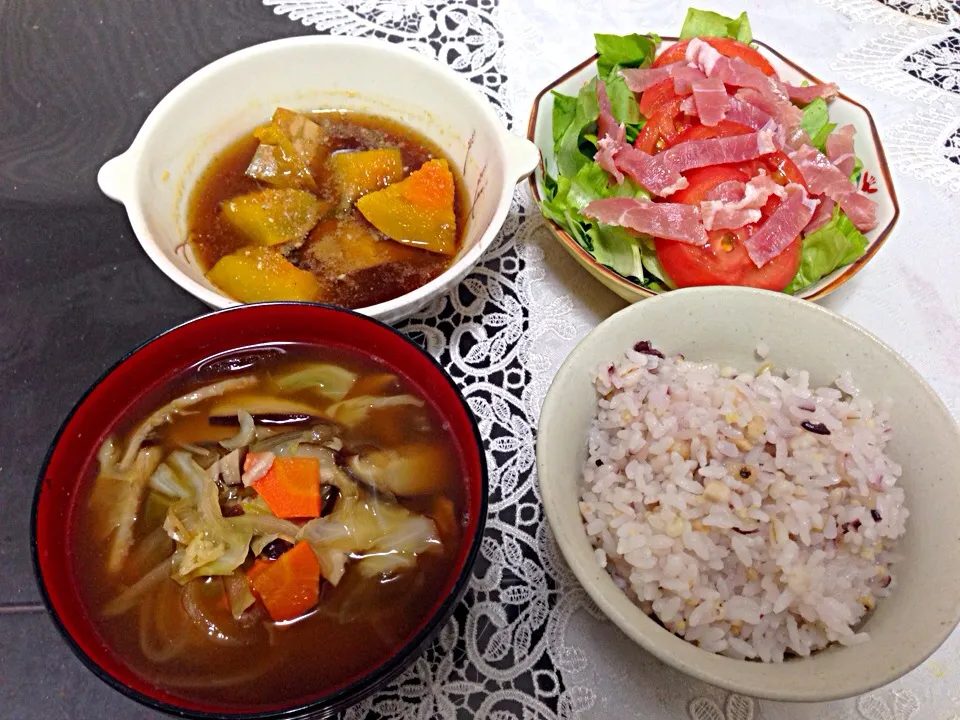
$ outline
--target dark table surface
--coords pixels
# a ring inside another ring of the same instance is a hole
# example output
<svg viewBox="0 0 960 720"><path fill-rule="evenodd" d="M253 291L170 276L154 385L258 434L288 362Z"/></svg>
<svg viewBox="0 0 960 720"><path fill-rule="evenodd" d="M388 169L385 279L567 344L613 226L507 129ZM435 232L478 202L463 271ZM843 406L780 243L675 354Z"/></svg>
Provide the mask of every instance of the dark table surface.
<svg viewBox="0 0 960 720"><path fill-rule="evenodd" d="M308 29L274 13L257 0L0 0L0 670L0 718L160 718L106 687L75 660L42 609L30 562L28 527L35 482L50 441L70 407L101 374L129 350L171 326L205 312L206 308L163 276L142 251L127 222L123 207L102 196L95 181L101 163L126 149L147 114L167 92L190 73L224 54L270 39L308 33Z"/></svg>

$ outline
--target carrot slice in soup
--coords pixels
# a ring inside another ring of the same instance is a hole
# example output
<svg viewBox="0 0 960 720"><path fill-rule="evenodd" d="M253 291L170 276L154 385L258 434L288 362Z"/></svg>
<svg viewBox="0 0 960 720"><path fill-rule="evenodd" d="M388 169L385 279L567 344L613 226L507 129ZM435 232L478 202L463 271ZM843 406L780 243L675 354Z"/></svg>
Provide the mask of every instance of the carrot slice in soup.
<svg viewBox="0 0 960 720"><path fill-rule="evenodd" d="M252 485L278 518L319 518L321 505L319 460L314 457L276 457L269 471Z"/></svg>
<svg viewBox="0 0 960 720"><path fill-rule="evenodd" d="M300 542L275 561L270 562L258 561L249 572L247 576L255 595L261 600L274 621L280 622L294 619L303 615L317 605L319 598L320 566L318 559L308 543Z"/></svg>

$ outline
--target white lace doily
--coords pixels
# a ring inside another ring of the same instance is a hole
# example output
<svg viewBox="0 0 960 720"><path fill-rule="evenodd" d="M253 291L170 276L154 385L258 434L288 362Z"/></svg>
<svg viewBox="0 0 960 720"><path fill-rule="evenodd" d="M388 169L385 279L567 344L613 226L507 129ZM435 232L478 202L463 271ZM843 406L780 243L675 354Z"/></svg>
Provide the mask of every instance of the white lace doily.
<svg viewBox="0 0 960 720"><path fill-rule="evenodd" d="M460 289L434 303L402 327L438 357L465 392L487 442L491 481L490 513L480 559L466 597L432 648L387 690L345 713L347 718L553 720L960 720L960 634L955 634L931 660L897 683L861 698L817 706L761 702L708 687L665 666L640 650L597 612L559 557L542 514L534 469L535 429L543 397L560 363L583 335L624 303L583 272L553 239L523 186L498 242ZM960 187L960 3L943 0L815 0L798 13L797 0L714 0L695 3L730 15L748 9L755 33L823 78L833 80L872 110L892 164L903 215L896 232L869 267L823 303L874 331L914 364L960 418L960 242L956 241ZM375 36L412 47L451 65L478 84L506 122L523 129L534 93L592 51L592 32L674 31L680 28L686 4L641 0L263 0L272 10L324 33Z"/></svg>

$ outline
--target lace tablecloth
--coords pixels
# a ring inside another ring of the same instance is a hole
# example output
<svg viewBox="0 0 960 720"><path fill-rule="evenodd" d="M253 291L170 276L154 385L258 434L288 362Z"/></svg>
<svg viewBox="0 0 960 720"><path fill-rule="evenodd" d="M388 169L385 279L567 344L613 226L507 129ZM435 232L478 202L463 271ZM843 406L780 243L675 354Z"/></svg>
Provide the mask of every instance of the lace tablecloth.
<svg viewBox="0 0 960 720"><path fill-rule="evenodd" d="M463 388L487 441L492 490L487 533L469 592L434 646L388 690L346 713L348 718L488 718L498 720L545 718L692 720L960 720L960 633L955 633L933 658L897 683L857 699L817 706L773 703L729 695L681 675L640 650L595 611L557 553L539 503L534 464L535 430L541 402L558 365L584 334L624 303L589 277L550 236L525 188L520 188L500 240L459 290L435 302L403 327L437 356ZM960 104L960 3L940 0L711 0L695 4L732 15L747 9L756 35L822 78L832 80L872 110L890 160L903 212L894 236L864 271L823 302L879 335L916 366L960 418ZM374 36L401 43L447 63L477 83L504 120L523 132L532 98L541 87L593 52L592 32L677 31L687 3L629 0L263 0L272 10L324 33Z"/></svg>

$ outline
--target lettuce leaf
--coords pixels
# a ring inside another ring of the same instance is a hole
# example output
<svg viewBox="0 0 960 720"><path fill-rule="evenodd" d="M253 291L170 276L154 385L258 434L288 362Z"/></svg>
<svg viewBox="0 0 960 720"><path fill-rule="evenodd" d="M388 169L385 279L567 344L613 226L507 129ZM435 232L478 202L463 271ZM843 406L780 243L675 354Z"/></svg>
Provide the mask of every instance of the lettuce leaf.
<svg viewBox="0 0 960 720"><path fill-rule="evenodd" d="M804 238L802 242L801 263L798 272L784 292L792 294L807 287L838 268L849 264L863 255L866 251L868 242L864 235L858 230L837 205L828 224Z"/></svg>
<svg viewBox="0 0 960 720"><path fill-rule="evenodd" d="M583 135L595 125L599 114L598 102L596 95L596 80L594 79L582 87L577 97L572 121L568 125L561 136L556 153L557 167L561 176L573 177L586 164L592 162L592 156L588 156L581 152L580 146Z"/></svg>
<svg viewBox="0 0 960 720"><path fill-rule="evenodd" d="M737 40L744 43L750 43L752 39L751 28L745 11L735 19L727 17L715 12L690 8L687 13L680 35L681 40L699 36L723 37Z"/></svg>
<svg viewBox="0 0 960 720"><path fill-rule="evenodd" d="M803 108L803 115L801 126L811 139L811 144L819 150L824 153L827 136L836 128L836 123L829 122L828 109L825 99L817 98Z"/></svg>
<svg viewBox="0 0 960 720"><path fill-rule="evenodd" d="M855 162L850 178L851 182L858 185L863 168L863 162L859 156L855 156Z"/></svg>
<svg viewBox="0 0 960 720"><path fill-rule="evenodd" d="M643 67L653 62L660 38L654 34L646 35L633 34L624 36L605 34L595 34L595 40L596 50L599 55L597 63L599 77L606 80L619 69Z"/></svg>
<svg viewBox="0 0 960 720"><path fill-rule="evenodd" d="M564 134L574 120L578 101L576 97L569 96L553 91L552 130L555 153L559 150L561 140Z"/></svg>
<svg viewBox="0 0 960 720"><path fill-rule="evenodd" d="M606 88L611 107L611 113L619 123L634 124L640 122L641 117L638 104L633 92L629 90L624 79L618 75L606 81Z"/></svg>
<svg viewBox="0 0 960 720"><path fill-rule="evenodd" d="M646 248L641 241L623 228L596 223L583 217L579 210L593 200L611 197L648 197L647 191L627 177L622 184L611 184L608 174L597 163L591 162L581 167L574 177L570 178L562 175L556 179L556 192L541 203L543 213L562 227L588 252L601 264L609 267L619 274L640 283L644 283L644 268L648 263L644 261L647 254L653 253L653 265L658 267L652 247Z"/></svg>

